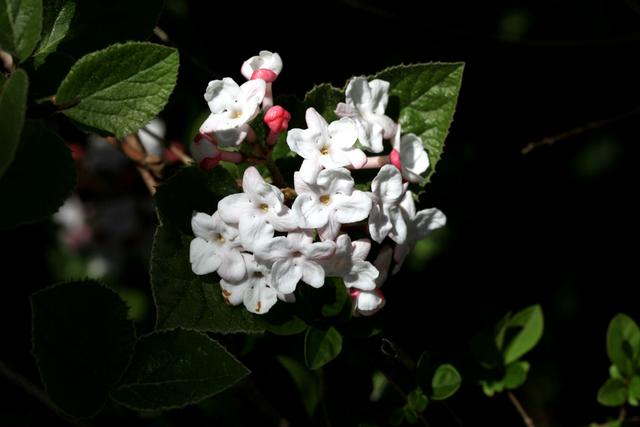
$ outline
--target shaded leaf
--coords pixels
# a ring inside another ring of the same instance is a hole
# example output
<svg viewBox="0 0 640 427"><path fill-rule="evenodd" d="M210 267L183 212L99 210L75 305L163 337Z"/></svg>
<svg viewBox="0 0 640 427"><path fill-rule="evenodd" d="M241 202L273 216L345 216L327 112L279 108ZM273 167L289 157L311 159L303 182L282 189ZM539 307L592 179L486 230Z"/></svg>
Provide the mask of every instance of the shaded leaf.
<svg viewBox="0 0 640 427"><path fill-rule="evenodd" d="M335 328L331 327L327 329L322 329L315 327L309 327L305 336L304 347L304 355L306 366L313 370L318 369L331 361L339 355L342 349L342 336Z"/></svg>
<svg viewBox="0 0 640 427"><path fill-rule="evenodd" d="M16 70L11 76L2 86L2 90L0 93L0 117L2 117L0 124L0 177L2 177L14 158L19 144L21 132L23 127L26 109L26 105L29 82L27 74L22 70Z"/></svg>
<svg viewBox="0 0 640 427"><path fill-rule="evenodd" d="M64 38L69 30L70 25L76 9L76 0L46 0L44 3L43 15L42 34L38 47L34 55L34 60L36 67L40 66L48 55L55 51L57 47Z"/></svg>
<svg viewBox="0 0 640 427"><path fill-rule="evenodd" d="M542 336L544 327L543 314L540 305L535 305L524 309L511 317L506 322L505 329L505 337L502 350L505 365L512 363L534 348Z"/></svg>
<svg viewBox="0 0 640 427"><path fill-rule="evenodd" d="M176 83L178 68L178 54L175 49L150 43L130 42L110 46L103 50L86 55L76 62L58 89L56 96L56 104L77 104L66 109L62 112L82 125L122 137L137 130L153 119L164 107Z"/></svg>
<svg viewBox="0 0 640 427"><path fill-rule="evenodd" d="M432 381L432 393L431 398L435 400L443 400L452 396L459 388L462 380L460 375L456 369L450 364L443 364L438 367L435 372Z"/></svg>
<svg viewBox="0 0 640 427"><path fill-rule="evenodd" d="M0 211L0 229L5 229L43 219L57 211L74 187L76 180L75 166L69 149L59 137L44 127L41 123L33 121L27 121L22 133L20 146L16 154L15 159L0 181L0 198L4 206Z"/></svg>
<svg viewBox="0 0 640 427"><path fill-rule="evenodd" d="M429 400L428 398L420 388L416 388L409 393L407 397L407 404L410 409L414 412L419 413L424 411L427 407Z"/></svg>
<svg viewBox="0 0 640 427"><path fill-rule="evenodd" d="M127 318L127 306L112 290L94 281L85 281L56 285L33 294L31 300L33 316L33 351L47 392L53 402L64 411L74 416L85 417L95 415L103 406L110 390L120 379L130 360L135 340L134 324Z"/></svg>
<svg viewBox="0 0 640 427"><path fill-rule="evenodd" d="M304 101L305 109L310 107L315 108L329 123L339 118L334 114L338 103L345 101L345 96L343 91L329 84L325 83L316 86L306 93Z"/></svg>
<svg viewBox="0 0 640 427"><path fill-rule="evenodd" d="M597 395L597 399L599 403L605 406L620 406L624 404L627 398L627 387L623 380L616 379L608 379L605 383L599 390Z"/></svg>
<svg viewBox="0 0 640 427"><path fill-rule="evenodd" d="M530 368L529 362L523 361L516 361L507 366L505 374L504 380L503 380L505 388L512 390L517 388L521 386L526 381L528 372Z"/></svg>
<svg viewBox="0 0 640 427"><path fill-rule="evenodd" d="M28 58L36 46L40 37L43 13L42 8L42 0L0 0L0 48L10 53L14 56L21 62Z"/></svg>
<svg viewBox="0 0 640 427"><path fill-rule="evenodd" d="M180 407L198 402L222 391L248 375L250 371L217 342L202 333L195 331L177 329L168 331L158 331L140 338L136 344L133 359L120 384L111 394L112 398L119 403L136 410L154 411Z"/></svg>
<svg viewBox="0 0 640 427"><path fill-rule="evenodd" d="M278 356L278 360L287 371L292 378L299 392L305 408L306 412L310 419L312 418L322 397L322 394L320 378L317 373L309 371L306 367L297 361L291 358L283 356Z"/></svg>
<svg viewBox="0 0 640 427"><path fill-rule="evenodd" d="M607 353L612 363L616 365L621 374L629 379L637 367L638 359L640 352L640 331L635 321L625 314L620 313L613 318L609 325L607 333Z"/></svg>

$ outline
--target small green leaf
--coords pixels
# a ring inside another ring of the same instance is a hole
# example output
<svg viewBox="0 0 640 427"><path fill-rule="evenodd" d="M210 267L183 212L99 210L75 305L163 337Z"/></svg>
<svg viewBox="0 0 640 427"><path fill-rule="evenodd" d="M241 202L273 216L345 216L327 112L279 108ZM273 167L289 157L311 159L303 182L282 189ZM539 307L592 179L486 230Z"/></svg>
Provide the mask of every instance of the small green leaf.
<svg viewBox="0 0 640 427"><path fill-rule="evenodd" d="M322 397L322 394L320 378L316 372L310 372L307 368L297 361L291 358L283 356L278 356L278 360L287 371L293 380L299 392L303 402L306 412L310 419L312 418Z"/></svg>
<svg viewBox="0 0 640 427"><path fill-rule="evenodd" d="M345 96L343 91L328 84L324 83L316 86L309 91L305 96L304 102L306 109L311 107L317 110L329 123L337 119L335 112L338 103L345 102Z"/></svg>
<svg viewBox="0 0 640 427"><path fill-rule="evenodd" d="M390 82L389 102L386 114L395 119L393 109L398 108L399 119L403 133L413 133L421 138L430 159L430 167L424 184L430 179L442 154L446 137L453 117L461 85L464 63L422 63L424 64L404 65L389 68L371 77L384 80Z"/></svg>
<svg viewBox="0 0 640 427"><path fill-rule="evenodd" d="M306 366L313 370L318 369L331 361L339 355L342 349L342 336L335 328L331 327L327 329L322 329L315 327L309 327L305 336L304 347L304 355Z"/></svg>
<svg viewBox="0 0 640 427"><path fill-rule="evenodd" d="M56 212L73 189L76 181L76 175L75 166L69 149L59 137L51 132L38 122L27 121L22 132L21 142L14 161L0 180L0 197L3 207L0 211L0 230L14 227L18 225L40 220Z"/></svg>
<svg viewBox="0 0 640 427"><path fill-rule="evenodd" d="M68 33L59 49L71 54L78 59L83 55L106 47L115 43L137 40L144 41L149 39L157 23L163 7L163 0L103 0L99 1L81 0L77 2L76 10Z"/></svg>
<svg viewBox="0 0 640 427"><path fill-rule="evenodd" d="M506 323L505 341L502 350L505 366L517 360L532 349L538 342L542 336L544 326L543 315L540 305L533 305L517 313L508 319Z"/></svg>
<svg viewBox="0 0 640 427"><path fill-rule="evenodd" d="M130 360L135 340L134 324L127 318L127 307L114 291L94 281L59 284L35 293L31 299L33 318L33 351L47 392L53 402L64 411L74 416L85 417L95 415L103 406L111 389L122 376Z"/></svg>
<svg viewBox="0 0 640 427"><path fill-rule="evenodd" d="M610 323L607 332L607 352L611 362L615 364L620 372L626 378L630 378L637 367L638 359L640 352L640 331L635 321L628 316L622 313L615 316Z"/></svg>
<svg viewBox="0 0 640 427"><path fill-rule="evenodd" d="M523 361L517 361L508 365L506 369L505 376L503 380L504 385L508 390L513 390L521 386L526 381L528 372L530 368L529 362Z"/></svg>
<svg viewBox="0 0 640 427"><path fill-rule="evenodd" d="M612 364L609 369L609 373L611 378L623 379L623 378L617 366Z"/></svg>
<svg viewBox="0 0 640 427"><path fill-rule="evenodd" d="M324 317L332 317L340 315L342 313L348 317L351 312L350 298L346 287L341 279L337 278L327 278L322 290L331 290L331 297L328 302L323 305L321 312Z"/></svg>
<svg viewBox="0 0 640 427"><path fill-rule="evenodd" d="M267 331L277 335L287 336L294 335L304 332L308 326L296 313L297 312L295 304L277 304L270 309L270 311L262 316L265 321Z"/></svg>
<svg viewBox="0 0 640 427"><path fill-rule="evenodd" d="M27 75L23 70L16 70L2 87L0 94L0 117L2 117L0 124L0 179L11 163L14 159L20 139L21 132L23 127L26 109L27 94L29 83Z"/></svg>
<svg viewBox="0 0 640 427"><path fill-rule="evenodd" d="M231 386L249 374L249 370L231 355L226 349L203 333L188 330L176 329L169 331L158 331L140 338L136 345L132 361L121 382L111 395L114 400L132 409L144 411L155 411L181 407L198 402L216 394Z"/></svg>
<svg viewBox="0 0 640 427"><path fill-rule="evenodd" d="M624 404L627 398L627 387L624 381L617 379L608 379L605 383L599 390L597 395L597 399L599 403L605 406L612 406L610 407L620 406Z"/></svg>
<svg viewBox="0 0 640 427"><path fill-rule="evenodd" d="M407 404L411 410L417 413L423 412L427 407L429 400L428 398L420 388L416 388L409 393L407 397Z"/></svg>
<svg viewBox="0 0 640 427"><path fill-rule="evenodd" d="M640 398L640 376L634 375L631 379L629 383L628 390L628 402L633 406L638 406Z"/></svg>
<svg viewBox="0 0 640 427"><path fill-rule="evenodd" d="M7 51L16 57L20 63L28 58L38 43L42 26L43 11L42 10L42 0L0 0L0 49Z"/></svg>
<svg viewBox="0 0 640 427"><path fill-rule="evenodd" d="M76 9L76 0L46 0L44 3L42 33L39 45L34 55L35 67L39 67L50 53L54 52L69 30L70 25Z"/></svg>
<svg viewBox="0 0 640 427"><path fill-rule="evenodd" d="M409 405L405 405L403 409L404 419L410 424L417 424L418 420L418 415Z"/></svg>
<svg viewBox="0 0 640 427"><path fill-rule="evenodd" d="M135 131L153 119L165 106L176 83L179 59L175 49L150 43L138 42L131 42L109 46L103 50L86 55L75 64L61 84L56 95L56 103L60 105L68 104L76 106L65 109L63 113L84 126L113 134L117 137L122 137Z"/></svg>
<svg viewBox="0 0 640 427"><path fill-rule="evenodd" d="M432 381L432 393L431 398L435 400L443 400L452 396L459 389L462 380L460 375L456 369L450 364L443 364L438 367L435 372Z"/></svg>
<svg viewBox="0 0 640 427"><path fill-rule="evenodd" d="M151 280L157 314L156 329L167 329L181 327L203 331L223 333L244 332L255 333L265 331L266 323L261 315L252 314L242 307L232 307L226 304L221 294L221 290L213 275L199 276L193 273L189 259L189 248L192 237L168 226L161 226L157 229L152 250L151 267Z"/></svg>

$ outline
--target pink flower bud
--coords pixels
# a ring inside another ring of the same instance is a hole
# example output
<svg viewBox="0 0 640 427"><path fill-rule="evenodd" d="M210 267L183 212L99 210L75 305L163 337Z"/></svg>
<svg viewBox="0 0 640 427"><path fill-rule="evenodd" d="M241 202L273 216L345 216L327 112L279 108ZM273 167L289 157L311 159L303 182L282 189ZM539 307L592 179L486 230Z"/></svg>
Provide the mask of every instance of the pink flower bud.
<svg viewBox="0 0 640 427"><path fill-rule="evenodd" d="M398 170L402 170L400 157L400 153L395 148L390 152L389 157L389 159L392 165L393 164Z"/></svg>
<svg viewBox="0 0 640 427"><path fill-rule="evenodd" d="M269 69L262 68L254 71L251 77L251 80L260 79L261 79L268 83L275 81L278 75L273 71Z"/></svg>
<svg viewBox="0 0 640 427"><path fill-rule="evenodd" d="M264 122L269 128L273 132L280 133L288 129L288 125L291 118L291 114L281 106L276 105L272 107L268 110L264 116Z"/></svg>

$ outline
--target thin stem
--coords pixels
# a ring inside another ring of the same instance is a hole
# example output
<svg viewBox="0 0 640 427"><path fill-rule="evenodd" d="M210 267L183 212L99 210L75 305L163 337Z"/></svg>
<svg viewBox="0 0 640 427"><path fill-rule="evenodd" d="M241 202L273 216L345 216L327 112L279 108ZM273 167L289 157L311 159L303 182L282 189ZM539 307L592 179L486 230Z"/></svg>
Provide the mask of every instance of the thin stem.
<svg viewBox="0 0 640 427"><path fill-rule="evenodd" d="M154 196L156 192L156 188L158 185L158 183L149 170L144 167L138 164L136 167L139 173L151 196Z"/></svg>
<svg viewBox="0 0 640 427"><path fill-rule="evenodd" d="M626 406L624 405L620 407L620 409L618 419L618 420L621 424L625 419L627 414L626 413Z"/></svg>
<svg viewBox="0 0 640 427"><path fill-rule="evenodd" d="M517 398L511 391L507 391L507 395L521 417L525 426L530 427L536 427L533 421Z"/></svg>
<svg viewBox="0 0 640 427"><path fill-rule="evenodd" d="M528 144L521 151L523 155L527 154L540 147L546 145L552 145L559 141L579 135L589 131L602 128L631 117L636 114L640 113L640 107L637 107L632 110L626 112L619 115L600 120L590 122L583 125L540 140Z"/></svg>

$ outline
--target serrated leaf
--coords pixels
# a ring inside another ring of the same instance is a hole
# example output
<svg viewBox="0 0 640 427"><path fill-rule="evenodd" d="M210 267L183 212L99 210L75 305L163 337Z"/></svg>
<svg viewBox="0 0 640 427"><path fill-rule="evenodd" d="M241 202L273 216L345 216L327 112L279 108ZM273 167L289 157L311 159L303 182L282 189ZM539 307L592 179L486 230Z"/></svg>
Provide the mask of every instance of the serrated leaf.
<svg viewBox="0 0 640 427"><path fill-rule="evenodd" d="M457 391L461 384L462 379L456 368L449 364L443 364L438 367L435 372L432 381L432 393L430 397L435 400L443 400L448 398L453 395Z"/></svg>
<svg viewBox="0 0 640 427"><path fill-rule="evenodd" d="M75 186L76 178L75 166L69 149L59 137L44 127L41 123L28 121L25 125L22 133L20 145L13 162L0 181L0 198L3 202L3 209L0 209L0 229L6 229L43 219L56 212Z"/></svg>
<svg viewBox="0 0 640 427"><path fill-rule="evenodd" d="M309 371L306 367L294 359L283 356L278 356L278 361L287 371L293 380L298 390L308 416L312 418L322 397L322 393L320 377L317 373Z"/></svg>
<svg viewBox="0 0 640 427"><path fill-rule="evenodd" d="M464 65L463 63L423 63L425 64L403 65L389 68L369 78L381 79L390 82L389 101L387 114L394 118L394 109L398 109L398 117L403 133L413 133L419 136L422 140L430 159L430 167L427 173L425 183L429 181L443 152L445 139L452 121L460 89Z"/></svg>
<svg viewBox="0 0 640 427"><path fill-rule="evenodd" d="M315 108L329 123L337 119L335 112L338 102L345 102L345 96L343 91L329 84L325 83L316 86L306 93L304 100L304 104L305 108Z"/></svg>
<svg viewBox="0 0 640 427"><path fill-rule="evenodd" d="M58 89L55 102L60 105L76 105L63 110L64 114L85 126L122 137L135 131L150 121L164 108L176 83L179 59L177 50L171 48L150 43L134 42L109 46L103 50L86 55L76 62Z"/></svg>
<svg viewBox="0 0 640 427"><path fill-rule="evenodd" d="M20 137L24 122L29 82L27 74L22 70L17 70L2 86L0 94L0 117L2 117L0 124L0 179L14 159L20 141Z"/></svg>
<svg viewBox="0 0 640 427"><path fill-rule="evenodd" d="M189 259L189 246L193 237L182 233L176 229L161 225L157 230L152 251L151 266L151 280L157 314L156 329L166 329L181 327L203 331L226 333L240 332L259 333L266 329L266 321L261 316L250 313L242 307L232 307L225 304L219 285L213 275L199 276L193 273Z"/></svg>
<svg viewBox="0 0 640 427"><path fill-rule="evenodd" d="M597 399L599 403L605 406L612 406L610 407L620 406L624 404L627 398L627 387L624 381L617 379L608 379L605 383L599 390L597 395Z"/></svg>
<svg viewBox="0 0 640 427"><path fill-rule="evenodd" d="M335 328L331 327L327 329L323 329L316 327L309 327L305 336L304 347L304 356L305 362L308 368L314 370L320 368L334 359L339 355L342 349L342 336Z"/></svg>
<svg viewBox="0 0 640 427"><path fill-rule="evenodd" d="M42 26L42 0L0 0L0 48L10 53L14 56L21 62L28 58L38 43Z"/></svg>
<svg viewBox="0 0 640 427"><path fill-rule="evenodd" d="M43 16L42 35L37 49L34 55L34 62L37 68L44 63L44 61L49 54L55 51L57 47L64 38L69 30L70 25L76 9L76 0L46 0L44 3Z"/></svg>
<svg viewBox="0 0 640 427"><path fill-rule="evenodd" d="M33 316L33 351L47 392L53 402L64 411L74 416L85 417L95 415L103 406L111 389L122 376L130 360L135 340L135 333L132 321L127 319L127 306L112 290L96 282L89 281L59 284L33 294L31 300Z"/></svg>
<svg viewBox="0 0 640 427"><path fill-rule="evenodd" d="M627 378L631 377L637 367L638 359L640 352L640 330L635 321L625 314L620 313L613 318L609 325L607 333L607 353L612 363L615 364L622 375Z"/></svg>
<svg viewBox="0 0 640 427"><path fill-rule="evenodd" d="M137 343L132 361L121 382L111 395L114 400L132 409L144 411L155 411L181 407L198 402L216 394L231 386L249 374L250 371L217 342L200 332L180 329L166 331L157 331L140 338Z"/></svg>
<svg viewBox="0 0 640 427"><path fill-rule="evenodd" d="M70 30L59 49L71 54L77 58L85 54L101 49L118 42L135 41L146 41L151 36L161 13L163 6L163 0L138 0L134 1L124 0L78 0L76 9Z"/></svg>
<svg viewBox="0 0 640 427"><path fill-rule="evenodd" d="M505 365L508 365L521 357L535 347L535 346L541 338L543 333L544 323L542 310L539 305L535 305L526 308L510 317L506 322L506 329L503 347L501 348Z"/></svg>
<svg viewBox="0 0 640 427"><path fill-rule="evenodd" d="M529 362L524 361L516 361L507 366L505 374L503 381L506 389L513 390L521 386L526 381L528 372L530 368Z"/></svg>

